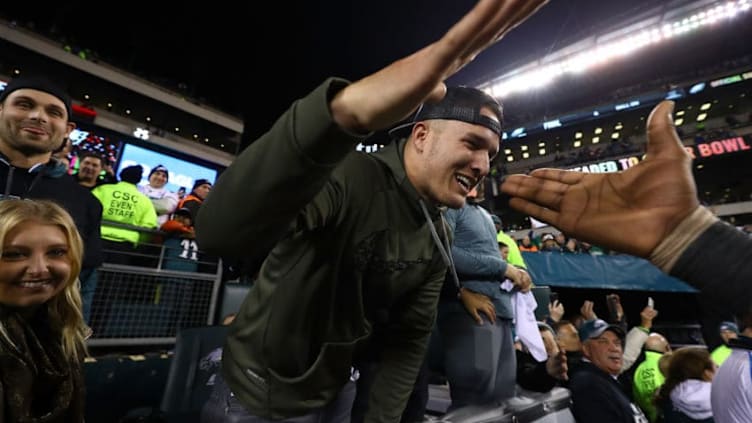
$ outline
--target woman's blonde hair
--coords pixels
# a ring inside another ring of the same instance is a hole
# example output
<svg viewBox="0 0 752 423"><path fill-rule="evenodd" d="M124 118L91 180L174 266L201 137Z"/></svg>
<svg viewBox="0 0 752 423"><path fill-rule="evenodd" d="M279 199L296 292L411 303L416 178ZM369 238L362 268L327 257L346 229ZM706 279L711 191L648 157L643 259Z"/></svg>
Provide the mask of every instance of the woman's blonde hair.
<svg viewBox="0 0 752 423"><path fill-rule="evenodd" d="M55 333L60 333L63 352L70 359L78 361L86 354L86 347L85 340L90 330L83 321L82 306L82 301L80 293L80 283L78 277L81 270L83 253L83 241L71 216L63 208L51 201L45 200L12 199L0 201L0 257L9 232L20 224L30 221L48 225L54 225L61 229L65 236L68 246L68 251L67 255L70 262L71 272L63 290L45 304L49 315L48 322Z"/></svg>

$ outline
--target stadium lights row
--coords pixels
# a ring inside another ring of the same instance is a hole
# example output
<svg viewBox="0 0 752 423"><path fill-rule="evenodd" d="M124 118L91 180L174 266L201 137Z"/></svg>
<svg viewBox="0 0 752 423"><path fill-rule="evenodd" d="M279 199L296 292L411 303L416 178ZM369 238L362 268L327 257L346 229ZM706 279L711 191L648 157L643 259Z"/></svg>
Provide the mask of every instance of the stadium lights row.
<svg viewBox="0 0 752 423"><path fill-rule="evenodd" d="M580 148L588 142L592 145L598 144L602 141L608 140L615 141L619 140L623 134L624 126L622 122L616 122L610 135L600 126L594 128L591 135L586 135L584 131L579 130L575 132L571 145L574 148ZM515 153L513 149L508 147L503 150L506 162L511 163L517 160L524 160L533 157L530 146L523 144L519 146L519 151ZM698 113L695 118L695 122L700 123L707 120L709 111L713 106L712 102L704 102L698 109ZM538 156L544 156L550 153L549 146L546 141L540 140L537 145L538 149ZM685 122L686 110L678 110L675 115L676 117L674 122L677 127L682 126Z"/></svg>
<svg viewBox="0 0 752 423"><path fill-rule="evenodd" d="M559 77L566 74L579 74L603 64L611 60L629 55L649 45L658 43L716 23L724 19L732 19L752 8L751 0L737 0L713 6L703 11L670 23L658 24L651 28L647 28L613 41L605 43L590 50L582 51L562 60L543 65L539 61L525 66L520 69L536 69L531 71L523 71L517 70L479 87L497 98L506 98L511 94L544 87Z"/></svg>

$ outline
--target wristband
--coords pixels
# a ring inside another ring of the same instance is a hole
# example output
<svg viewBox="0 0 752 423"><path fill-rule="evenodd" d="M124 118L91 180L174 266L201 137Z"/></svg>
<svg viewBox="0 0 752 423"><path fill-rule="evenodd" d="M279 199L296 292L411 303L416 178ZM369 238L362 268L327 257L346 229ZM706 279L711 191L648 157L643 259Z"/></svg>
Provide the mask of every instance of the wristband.
<svg viewBox="0 0 752 423"><path fill-rule="evenodd" d="M673 229L659 244L649 256L649 260L663 271L668 274L678 260L681 255L689 246L694 241L706 230L719 219L703 206L699 206Z"/></svg>

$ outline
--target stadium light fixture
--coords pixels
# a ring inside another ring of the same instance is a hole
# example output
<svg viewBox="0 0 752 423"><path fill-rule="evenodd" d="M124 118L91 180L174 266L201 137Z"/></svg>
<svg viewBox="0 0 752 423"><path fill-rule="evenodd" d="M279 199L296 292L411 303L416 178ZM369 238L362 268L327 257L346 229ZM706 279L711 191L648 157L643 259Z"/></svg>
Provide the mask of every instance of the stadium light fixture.
<svg viewBox="0 0 752 423"><path fill-rule="evenodd" d="M514 70L479 86L489 94L498 98L506 98L515 93L519 93L547 86L564 74L579 74L600 66L606 65L611 61L621 59L654 44L663 42L704 27L710 26L723 19L735 19L741 14L749 11L752 6L749 0L737 0L726 2L718 2L692 14L672 21L653 24L646 23L643 28L638 29L614 39L606 40L606 37L595 37L589 48L565 55L560 52L555 52L541 59ZM698 86L689 91L693 94L702 90L705 86ZM598 116L596 111L593 116ZM572 48L567 46L565 50Z"/></svg>

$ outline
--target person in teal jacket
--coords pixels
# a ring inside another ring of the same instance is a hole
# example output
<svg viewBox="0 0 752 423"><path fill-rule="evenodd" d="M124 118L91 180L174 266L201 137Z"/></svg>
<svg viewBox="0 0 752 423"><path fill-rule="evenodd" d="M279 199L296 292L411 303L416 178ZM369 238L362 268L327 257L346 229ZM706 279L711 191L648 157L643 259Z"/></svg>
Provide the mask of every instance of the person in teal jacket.
<svg viewBox="0 0 752 423"><path fill-rule="evenodd" d="M446 207L461 208L469 191L489 173L490 161L498 154L502 115L498 101L482 91L466 87L447 88L443 81L544 4L544 0L481 1L440 40L352 84L333 77L293 104L266 133L244 150L219 178L197 215L196 237L201 248L221 256L256 259L265 258L257 278L231 327L223 349L222 370L202 416L203 421L270 421L294 418L298 421L349 422L355 365L366 356L379 364L368 400L365 422L398 422L412 390L435 318L438 296L451 259L448 255L450 237L441 212ZM375 131L390 129L403 122L393 133L399 138L374 154L355 151L358 144Z"/></svg>

